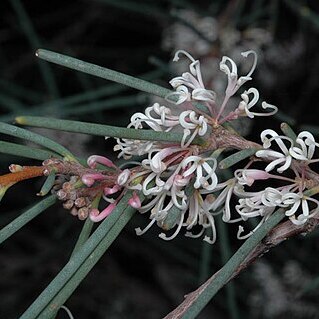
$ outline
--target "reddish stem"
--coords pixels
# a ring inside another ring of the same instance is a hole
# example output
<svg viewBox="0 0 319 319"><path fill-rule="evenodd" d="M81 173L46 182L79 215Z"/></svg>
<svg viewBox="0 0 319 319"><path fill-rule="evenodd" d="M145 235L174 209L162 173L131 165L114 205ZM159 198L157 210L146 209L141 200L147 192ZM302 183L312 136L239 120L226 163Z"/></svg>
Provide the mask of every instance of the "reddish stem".
<svg viewBox="0 0 319 319"><path fill-rule="evenodd" d="M42 166L23 166L23 170L14 173L10 173L0 176L0 186L10 186L20 181L36 177L43 176L43 173L45 168Z"/></svg>

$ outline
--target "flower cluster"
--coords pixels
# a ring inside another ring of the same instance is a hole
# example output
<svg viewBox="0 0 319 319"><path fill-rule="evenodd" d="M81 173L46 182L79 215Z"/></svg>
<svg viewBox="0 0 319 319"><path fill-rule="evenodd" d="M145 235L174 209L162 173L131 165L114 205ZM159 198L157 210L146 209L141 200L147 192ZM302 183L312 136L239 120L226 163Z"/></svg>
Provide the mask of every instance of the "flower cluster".
<svg viewBox="0 0 319 319"><path fill-rule="evenodd" d="M137 228L136 233L141 236L155 224L165 230L172 230L172 234L160 233L159 237L165 240L170 240L176 237L182 229L186 229L185 236L196 238L203 237L204 241L213 244L216 239L215 217L219 214L225 223L244 222L251 218L258 218L259 222L253 230L244 235L242 226L239 226L238 238L247 238L278 208L284 208L286 216L296 225L302 225L319 211L319 202L313 196L319 183L319 177L309 166L319 160L314 158L316 149L319 145L311 133L304 131L295 137L293 131L286 135L280 135L269 128L261 133L262 146L247 140L221 126L226 122L231 122L239 117L253 118L257 116L273 115L277 110L276 106L263 102L261 107L270 110L265 113L252 111L259 99L258 90L253 87L241 90L240 101L233 111L226 107L243 85L250 81L257 64L257 55L253 50L242 52L244 59L251 59L249 71L244 75L238 75L237 65L231 58L224 56L220 63L220 70L227 76L227 84L222 98L212 90L206 88L201 73L200 62L181 49L175 53L174 61L178 61L181 55L185 56L189 62L188 71L170 81L173 91L165 97L171 104L167 106L156 103L133 115L128 126L137 130L148 129L158 132L168 132L181 133L181 142L122 139L118 138L114 150L119 152L118 157L129 159L134 156L143 156L143 160L124 163L130 168L123 169L116 166L107 158L95 155L88 159L88 169L76 170L69 181L61 186L57 193L60 199L65 201L64 206L76 214L82 219L89 216L92 221L100 221L109 215L126 192L130 190L133 194L127 203L143 214L149 212L150 221L144 229ZM245 149L257 146L258 150L245 168L236 170L233 177L227 180L222 180L218 171L218 155L226 149ZM257 191L246 189L256 185L256 181L273 182L269 186ZM94 203L102 197L108 205L100 212ZM263 161L265 169L253 168L254 163ZM96 170L98 164L104 166L108 170ZM80 181L85 187L76 187ZM195 139L204 143L194 144Z"/></svg>
<svg viewBox="0 0 319 319"><path fill-rule="evenodd" d="M311 133L304 131L294 138L278 135L274 130L266 129L261 134L261 139L263 143L263 149L256 152L256 157L264 160L267 164L264 170L259 170L246 168L235 172L236 177L239 185L235 189L234 193L239 197L239 204L234 208L242 217L245 220L251 217L261 216L263 222L279 207L285 208L285 214L295 225L302 225L310 218L317 214L319 210L319 201L310 196L309 189L313 188L318 185L318 176L310 169L309 164L314 163L319 161L319 159L314 159L315 148L319 146ZM280 181L281 185L276 188L267 186L264 190L256 192L248 192L244 190L246 184L249 188L257 180L267 180L270 179ZM270 174L274 169L280 174Z"/></svg>
<svg viewBox="0 0 319 319"><path fill-rule="evenodd" d="M165 240L169 240L175 237L184 226L187 230L185 235L191 237L201 237L209 226L212 230L210 236L205 235L204 240L212 244L216 239L216 233L214 216L222 213L224 222L233 222L246 219L241 216L232 220L230 200L236 187L236 178L219 183L216 173L217 159L211 155L215 148L191 144L196 137L202 137L209 141L214 138L214 128L224 122L236 119L240 116L251 118L264 114L253 112L249 110L257 103L259 96L257 89L251 88L241 94L242 100L236 109L226 114L225 107L230 99L244 83L250 80L257 63L257 54L253 51L242 52L243 57L253 56L253 62L249 72L243 76L238 76L236 63L228 57L223 57L219 69L226 74L228 83L221 104L217 104L217 97L215 92L206 88L203 81L200 68L200 62L181 49L175 53L174 61L178 61L181 54L189 60L189 72L185 72L180 76L174 78L169 82L175 91L165 97L173 106L165 106L155 103L146 109L144 113L139 112L133 115L128 127L138 129L148 128L160 132L183 132L183 137L180 144L174 144L124 139L118 139L114 150L120 151L119 157L129 158L135 155L146 155L146 159L142 160L138 167L131 170L130 176L125 184L126 188L142 192L147 200L137 209L142 213L150 212L150 221L144 230L136 229L137 234L143 234L155 223L164 229L176 228L171 237L161 232L160 237ZM264 102L263 108L271 108L272 112L265 115L270 115L277 111L277 108ZM195 234L191 231L199 226L201 230ZM254 96L250 102L250 95Z"/></svg>

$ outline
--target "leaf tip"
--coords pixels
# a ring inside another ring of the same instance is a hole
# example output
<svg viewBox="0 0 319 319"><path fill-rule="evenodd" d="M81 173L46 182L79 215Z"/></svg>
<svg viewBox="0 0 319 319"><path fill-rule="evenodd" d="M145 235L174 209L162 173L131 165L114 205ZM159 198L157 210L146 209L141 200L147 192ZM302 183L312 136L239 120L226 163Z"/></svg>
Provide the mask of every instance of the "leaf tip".
<svg viewBox="0 0 319 319"><path fill-rule="evenodd" d="M19 116L15 118L15 123L20 124L26 124L26 122L25 117L21 116Z"/></svg>
<svg viewBox="0 0 319 319"><path fill-rule="evenodd" d="M41 55L43 51L43 49L37 49L35 52L35 56L41 58Z"/></svg>

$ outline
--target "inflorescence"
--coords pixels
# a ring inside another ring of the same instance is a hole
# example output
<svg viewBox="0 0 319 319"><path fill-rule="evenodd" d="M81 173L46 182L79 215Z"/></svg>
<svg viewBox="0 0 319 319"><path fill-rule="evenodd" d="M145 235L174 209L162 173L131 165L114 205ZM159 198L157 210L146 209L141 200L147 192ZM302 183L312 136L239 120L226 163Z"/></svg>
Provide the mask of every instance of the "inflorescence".
<svg viewBox="0 0 319 319"><path fill-rule="evenodd" d="M189 71L169 81L174 91L165 97L170 106L155 103L144 111L133 115L128 126L137 130L146 128L160 132L181 132L183 137L180 143L125 139L118 138L114 150L119 152L118 157L129 159L134 156L144 156L141 161L129 161L125 163L125 169L118 167L106 157L94 155L87 160L88 168L77 163L54 159L49 159L43 163L45 176L54 173L59 177L56 181L53 190L64 203L63 206L81 219L89 218L95 222L101 221L110 214L127 191L133 192L128 204L143 214L149 213L149 222L144 229L137 228L136 233L141 236L155 224L165 230L173 229L170 236L163 232L158 236L165 240L171 240L179 234L182 228L186 229L185 236L196 238L202 237L204 241L213 244L216 239L215 217L220 214L224 223L244 222L251 218L259 218L257 226L245 234L243 226L239 226L238 238L246 238L265 222L277 208L285 208L285 214L295 225L302 225L310 218L316 215L319 209L319 201L313 197L319 190L319 176L310 168L311 164L319 161L314 156L318 144L311 133L304 131L297 136L291 135L280 135L268 128L261 133L262 145L249 141L222 125L242 117L269 116L277 112L277 107L262 101L261 106L266 112L257 112L253 109L259 101L259 91L252 87L242 91L238 105L232 111L226 106L244 84L250 81L257 64L257 54L253 51L242 52L243 59L251 60L251 68L246 75L239 76L236 63L225 55L220 62L220 70L228 76L224 96L219 96L212 90L206 88L201 73L200 62L183 50L178 50L173 60L177 62L182 55L189 60ZM225 150L242 150L257 147L256 153L242 169L237 169L231 178L225 180L218 165L218 155ZM102 197L106 203L105 208L99 211L99 202ZM258 187L258 181L263 181L261 190L252 190L253 185ZM204 143L193 144L196 138L200 138Z"/></svg>

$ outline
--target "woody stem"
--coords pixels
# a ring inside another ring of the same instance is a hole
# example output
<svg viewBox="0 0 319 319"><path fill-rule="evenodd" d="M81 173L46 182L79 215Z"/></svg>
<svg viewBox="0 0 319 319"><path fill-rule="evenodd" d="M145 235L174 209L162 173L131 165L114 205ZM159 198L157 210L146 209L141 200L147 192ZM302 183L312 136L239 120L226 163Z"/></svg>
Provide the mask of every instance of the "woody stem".
<svg viewBox="0 0 319 319"><path fill-rule="evenodd" d="M0 186L9 186L21 181L24 180L32 178L41 176L43 175L44 167L42 166L23 166L23 169L20 171L12 173L10 173L0 176Z"/></svg>

